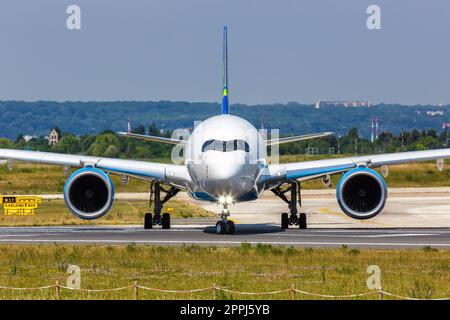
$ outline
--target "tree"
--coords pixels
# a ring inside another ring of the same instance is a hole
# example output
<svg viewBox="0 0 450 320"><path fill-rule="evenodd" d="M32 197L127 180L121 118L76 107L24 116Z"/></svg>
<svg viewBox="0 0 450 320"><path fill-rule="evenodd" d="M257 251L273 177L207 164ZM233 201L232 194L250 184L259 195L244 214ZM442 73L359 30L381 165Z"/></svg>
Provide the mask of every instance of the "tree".
<svg viewBox="0 0 450 320"><path fill-rule="evenodd" d="M418 130L414 129L413 129L411 133L411 139L410 143L413 143L417 141L420 137L420 132Z"/></svg>
<svg viewBox="0 0 450 320"><path fill-rule="evenodd" d="M145 134L145 129L144 125L140 124L137 127L132 130L132 133L139 134L143 134L141 135Z"/></svg>
<svg viewBox="0 0 450 320"><path fill-rule="evenodd" d="M14 142L15 144L24 143L25 141L23 134L19 134L16 138Z"/></svg>
<svg viewBox="0 0 450 320"><path fill-rule="evenodd" d="M154 123L152 123L149 127L149 135L158 136L160 135L160 133L158 129Z"/></svg>
<svg viewBox="0 0 450 320"><path fill-rule="evenodd" d="M136 152L136 143L134 139L129 139L126 149L125 154L126 157L129 158L133 157Z"/></svg>
<svg viewBox="0 0 450 320"><path fill-rule="evenodd" d="M378 139L380 144L382 144L385 148L389 147L387 146L392 143L393 137L392 133L383 131L379 136L379 138Z"/></svg>
<svg viewBox="0 0 450 320"><path fill-rule="evenodd" d="M48 139L47 139L43 136L42 136L38 138L33 138L26 143L26 146L30 148L31 150L42 151L48 151L50 150L50 146L48 144Z"/></svg>
<svg viewBox="0 0 450 320"><path fill-rule="evenodd" d="M348 135L351 140L359 139L357 138L359 138L358 131L356 127L353 127L349 130Z"/></svg>
<svg viewBox="0 0 450 320"><path fill-rule="evenodd" d="M88 154L96 156L104 156L108 149L108 153L111 154L117 155L119 149L120 143L118 138L115 134L108 132L97 136L94 143L90 146L88 150ZM110 148L110 146L114 146L116 148Z"/></svg>
<svg viewBox="0 0 450 320"><path fill-rule="evenodd" d="M105 151L104 154L104 156L109 157L118 157L120 152L118 147L114 145L109 145Z"/></svg>
<svg viewBox="0 0 450 320"><path fill-rule="evenodd" d="M6 138L0 138L0 148L13 148L14 146L13 142L10 140Z"/></svg>
<svg viewBox="0 0 450 320"><path fill-rule="evenodd" d="M92 135L84 135L80 137L80 139L81 147L83 152L87 152L90 147L95 141L96 137Z"/></svg>
<svg viewBox="0 0 450 320"><path fill-rule="evenodd" d="M82 149L81 142L79 138L72 134L65 134L63 138L56 144L52 146L52 151L57 152L63 153L78 154Z"/></svg>
<svg viewBox="0 0 450 320"><path fill-rule="evenodd" d="M436 138L437 138L437 133L435 129L431 129L426 132L426 136L430 136Z"/></svg>

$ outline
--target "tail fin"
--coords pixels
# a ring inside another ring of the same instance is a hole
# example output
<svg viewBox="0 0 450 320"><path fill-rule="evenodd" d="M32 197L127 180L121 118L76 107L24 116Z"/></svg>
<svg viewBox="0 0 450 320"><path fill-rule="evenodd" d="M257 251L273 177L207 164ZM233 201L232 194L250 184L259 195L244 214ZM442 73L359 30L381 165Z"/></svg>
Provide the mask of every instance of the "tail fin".
<svg viewBox="0 0 450 320"><path fill-rule="evenodd" d="M227 114L229 113L228 108L229 103L228 98L228 58L227 37L227 28L225 25L224 29L223 42L223 68L224 66L223 75L223 88L222 109L222 114Z"/></svg>

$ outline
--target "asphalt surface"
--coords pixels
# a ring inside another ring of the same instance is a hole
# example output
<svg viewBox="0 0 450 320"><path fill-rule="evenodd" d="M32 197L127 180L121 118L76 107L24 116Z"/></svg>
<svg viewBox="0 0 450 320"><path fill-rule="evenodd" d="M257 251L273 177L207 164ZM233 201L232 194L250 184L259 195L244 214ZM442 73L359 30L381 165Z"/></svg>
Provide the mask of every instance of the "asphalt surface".
<svg viewBox="0 0 450 320"><path fill-rule="evenodd" d="M115 244L139 243L161 245L177 245L190 244L224 246L240 245L242 242L278 245L319 247L338 247L344 245L351 247L396 248L418 248L429 246L440 248L450 248L450 188L413 188L409 189L389 189L390 195L383 213L370 220L357 220L347 217L338 207L333 190L304 190L304 205L299 211L307 213L308 230L301 230L294 228L287 230L280 230L280 213L288 211L286 204L268 192L262 198L251 202L237 204L231 207L231 218L236 222L236 235L216 235L214 226L217 218L204 218L172 219L172 230L162 230L158 228L145 231L142 226L98 226L30 227L0 227L0 243L19 243L24 244L43 243ZM189 202L214 212L221 212L221 207L215 204L194 201L181 192L177 200ZM147 194L119 193L117 198L128 200L147 199ZM57 198L63 195L48 195L44 197Z"/></svg>
<svg viewBox="0 0 450 320"><path fill-rule="evenodd" d="M378 229L313 229L301 230L297 229L281 230L279 226L273 225L236 225L236 235L215 235L213 226L193 226L185 225L166 230L159 229L145 230L141 227L117 227L87 226L65 227L0 227L0 243L18 243L22 244L49 243L94 244L129 244L178 245L189 244L223 246L237 246L244 242L255 244L260 243L278 245L318 247L338 247L345 245L350 247L373 248L421 248L428 246L439 248L450 248L450 228Z"/></svg>

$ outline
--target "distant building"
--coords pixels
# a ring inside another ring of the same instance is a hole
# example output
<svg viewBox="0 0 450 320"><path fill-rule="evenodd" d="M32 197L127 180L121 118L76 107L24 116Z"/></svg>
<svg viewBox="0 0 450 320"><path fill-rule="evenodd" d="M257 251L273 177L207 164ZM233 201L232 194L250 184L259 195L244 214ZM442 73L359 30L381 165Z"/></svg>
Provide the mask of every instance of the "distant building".
<svg viewBox="0 0 450 320"><path fill-rule="evenodd" d="M317 102L316 100L315 107L316 109L320 109L321 102L319 99Z"/></svg>
<svg viewBox="0 0 450 320"><path fill-rule="evenodd" d="M23 137L25 142L27 142L31 140L32 139L37 138L37 136L35 135L24 135Z"/></svg>
<svg viewBox="0 0 450 320"><path fill-rule="evenodd" d="M366 107L370 108L371 106L371 102L369 101L356 100L340 101L322 101L318 100L315 104L315 109L320 109L320 107L327 106L333 106L354 107Z"/></svg>
<svg viewBox="0 0 450 320"><path fill-rule="evenodd" d="M48 138L48 142L49 146L53 146L54 144L58 143L58 142L60 138L60 131L57 127L53 127L51 131Z"/></svg>
<svg viewBox="0 0 450 320"><path fill-rule="evenodd" d="M431 117L438 116L442 116L444 115L444 111L439 110L437 111L427 111L426 114Z"/></svg>

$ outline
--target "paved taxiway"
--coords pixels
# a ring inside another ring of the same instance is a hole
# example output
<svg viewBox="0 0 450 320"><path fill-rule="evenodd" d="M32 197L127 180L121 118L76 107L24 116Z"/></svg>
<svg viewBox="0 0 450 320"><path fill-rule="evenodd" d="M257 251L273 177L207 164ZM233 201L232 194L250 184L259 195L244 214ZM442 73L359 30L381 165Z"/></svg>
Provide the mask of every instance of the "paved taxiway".
<svg viewBox="0 0 450 320"><path fill-rule="evenodd" d="M266 225L237 225L236 235L218 235L214 233L214 228L210 226L198 227L181 225L169 230L154 229L145 231L142 227L102 227L98 226L58 227L10 227L0 228L0 243L18 243L22 244L43 243L101 244L127 244L133 242L139 244L174 245L192 244L221 246L240 245L243 241L253 244L262 243L276 245L319 247L338 247L344 245L351 247L394 248L421 248L425 246L430 246L438 248L450 248L450 230L446 229L341 229L316 229L300 230L296 229L282 230L278 226Z"/></svg>
<svg viewBox="0 0 450 320"><path fill-rule="evenodd" d="M307 213L309 228L406 228L441 227L450 228L450 188L390 188L385 208L382 213L369 220L358 220L350 218L341 211L336 200L335 191L330 189L322 190L307 190L302 192L303 205L302 211ZM231 216L239 223L246 224L254 223L259 224L265 223L280 224L280 213L288 212L286 204L270 192L266 192L259 200L246 203L240 203L230 207ZM215 204L207 204L200 202L195 203L213 212L220 212L221 208ZM187 197L182 193L179 197Z"/></svg>
<svg viewBox="0 0 450 320"><path fill-rule="evenodd" d="M303 209L308 215L308 230L299 230L295 228L284 230L279 229L280 213L286 211L286 204L268 192L259 200L247 203L237 204L231 207L232 217L237 224L235 235L215 235L214 230L215 218L199 219L173 219L173 228L169 230L154 229L145 231L141 226L110 226L46 227L0 227L0 243L72 243L85 244L94 243L125 244L133 242L145 244L174 245L192 244L221 246L238 245L242 242L314 247L319 246L333 247L338 246L385 248L417 248L428 246L443 248L450 248L450 188L428 188L426 189L390 189L390 194L384 212L373 219L362 221L351 219L339 210L333 190L312 190L303 192ZM209 210L219 212L220 206L193 201L182 193L176 197L180 200L192 202ZM118 194L118 199L146 199L149 195L140 193ZM59 194L47 197L60 197Z"/></svg>

